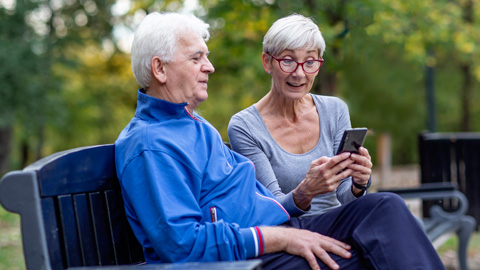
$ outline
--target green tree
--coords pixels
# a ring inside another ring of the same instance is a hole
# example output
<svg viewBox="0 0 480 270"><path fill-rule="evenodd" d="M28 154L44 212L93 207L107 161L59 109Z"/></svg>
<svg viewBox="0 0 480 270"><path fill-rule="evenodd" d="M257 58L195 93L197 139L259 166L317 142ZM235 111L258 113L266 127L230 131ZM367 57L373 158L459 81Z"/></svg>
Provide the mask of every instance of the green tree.
<svg viewBox="0 0 480 270"><path fill-rule="evenodd" d="M209 44L212 51L211 58L218 72L212 75L209 91L212 97L204 105L205 111L216 123L225 139L227 119L235 112L250 105L264 95L269 88L268 76L264 75L260 59L262 37L273 21L291 13L299 13L311 17L318 23L327 42L326 61L313 88L313 92L341 97L349 104L353 126L368 126L375 134L390 133L393 138L394 163L414 162L416 158L416 135L426 127L425 66L436 67L438 118L442 120L439 124L439 130L456 131L460 129L460 119L469 119L476 111L467 103L475 100L473 94L478 85L478 80L472 80L472 76L478 69L476 65L478 57L476 42L478 36L474 21L467 11L469 6L474 8L472 13L477 14L475 1L414 1L394 0L372 1L365 0L323 1L308 0L302 1L268 1L255 0L249 1L204 1L206 16L214 29L214 36ZM374 157L376 151L375 140L367 140L367 144ZM461 93L461 84L469 86ZM470 119L464 128L472 124ZM452 65L457 67L452 74ZM430 56L427 51L435 51Z"/></svg>
<svg viewBox="0 0 480 270"><path fill-rule="evenodd" d="M40 78L39 74L41 70L40 62L41 58L32 51L36 44L37 36L33 29L24 23L26 15L36 8L36 4L20 1L13 7L0 7L0 44L0 81L0 174L9 169L9 159L11 148L11 143L14 136L14 131L15 121L20 118L31 123L35 123L36 115L37 102L41 102L36 94L40 88Z"/></svg>
<svg viewBox="0 0 480 270"><path fill-rule="evenodd" d="M68 108L67 103L62 98L62 92L69 83L60 73L53 71L71 68L72 72L81 63L81 59L76 59L76 53L84 51L88 48L87 44L99 46L111 39L113 19L110 10L114 0L106 1L70 1L66 2L58 1L42 0L38 1L16 1L14 6L0 9L1 22L0 22L2 41L0 45L0 58L4 64L0 70L2 98L0 116L0 146L7 148L14 147L14 167L21 167L43 156L45 150L52 149L50 143L46 137L50 127L63 125L62 132L72 127L72 122L68 122L66 116L76 108ZM0 159L0 170L8 170L9 151L5 148Z"/></svg>

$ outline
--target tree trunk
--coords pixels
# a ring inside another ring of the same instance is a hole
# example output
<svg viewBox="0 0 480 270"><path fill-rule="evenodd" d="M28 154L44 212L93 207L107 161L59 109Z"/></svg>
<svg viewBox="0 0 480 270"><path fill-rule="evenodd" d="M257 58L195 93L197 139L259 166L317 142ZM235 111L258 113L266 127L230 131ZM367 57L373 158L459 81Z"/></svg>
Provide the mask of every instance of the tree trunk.
<svg viewBox="0 0 480 270"><path fill-rule="evenodd" d="M471 130L471 113L473 88L472 77L470 70L471 69L470 64L461 64L461 69L463 77L463 82L461 92L461 104L462 108L461 117L461 131L467 132Z"/></svg>
<svg viewBox="0 0 480 270"><path fill-rule="evenodd" d="M10 158L11 138L13 130L12 126L7 126L5 127L1 127L0 130L0 176L7 172L10 168Z"/></svg>
<svg viewBox="0 0 480 270"><path fill-rule="evenodd" d="M462 73L463 79L461 94L461 104L462 108L461 119L460 124L461 131L467 132L471 130L471 119L470 115L471 111L473 94L473 81L471 73L471 63L463 63L460 67ZM466 1L463 11L464 13L464 21L468 24L473 24L473 1L471 0Z"/></svg>
<svg viewBox="0 0 480 270"><path fill-rule="evenodd" d="M332 96L336 95L336 73L330 72L329 71L325 69L320 72L317 77L317 82L314 86L311 93L318 94Z"/></svg>

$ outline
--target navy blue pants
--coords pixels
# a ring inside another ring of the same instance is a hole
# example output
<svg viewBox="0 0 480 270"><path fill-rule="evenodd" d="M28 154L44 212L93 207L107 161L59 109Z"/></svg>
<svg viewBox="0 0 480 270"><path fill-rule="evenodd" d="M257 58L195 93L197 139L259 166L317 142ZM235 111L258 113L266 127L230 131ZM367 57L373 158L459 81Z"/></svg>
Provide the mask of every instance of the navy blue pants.
<svg viewBox="0 0 480 270"><path fill-rule="evenodd" d="M385 270L389 269L414 270L440 270L445 268L431 243L407 207L404 201L397 195L390 193L372 193L321 215L299 219L294 218L282 225L313 231L342 241L352 246L352 257L347 259L331 254L332 258L340 265L340 269L376 269ZM263 261L262 267L264 270L273 269L310 269L306 260L301 257L288 254L284 252L279 252L258 257ZM318 260L321 269L331 269L322 262Z"/></svg>

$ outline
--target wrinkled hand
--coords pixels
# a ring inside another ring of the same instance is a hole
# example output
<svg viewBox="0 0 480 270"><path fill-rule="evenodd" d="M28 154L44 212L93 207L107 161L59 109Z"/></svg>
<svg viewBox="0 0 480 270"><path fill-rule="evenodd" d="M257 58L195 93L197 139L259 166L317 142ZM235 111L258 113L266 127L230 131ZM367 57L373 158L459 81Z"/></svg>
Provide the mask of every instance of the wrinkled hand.
<svg viewBox="0 0 480 270"><path fill-rule="evenodd" d="M304 209L308 208L312 200L316 195L328 193L336 189L342 179L354 172L347 167L350 166L357 160L355 159L349 158L351 154L346 152L330 158L324 156L313 161L312 162L305 178L293 192L293 197L296 204L299 208Z"/></svg>
<svg viewBox="0 0 480 270"><path fill-rule="evenodd" d="M351 154L349 159L354 162L346 167L351 170L351 175L354 182L360 185L366 186L371 175L372 171L372 166L371 157L367 149L363 147L359 147L359 154Z"/></svg>
<svg viewBox="0 0 480 270"><path fill-rule="evenodd" d="M291 228L281 228L263 227L261 229L265 239L265 253L275 252L281 250L291 254L300 256L306 259L312 269L320 269L320 266L318 265L317 258L324 262L328 266L332 269L339 269L339 265L331 258L328 252L332 253L347 259L351 257L351 253L349 251L352 246L332 238L306 230Z"/></svg>

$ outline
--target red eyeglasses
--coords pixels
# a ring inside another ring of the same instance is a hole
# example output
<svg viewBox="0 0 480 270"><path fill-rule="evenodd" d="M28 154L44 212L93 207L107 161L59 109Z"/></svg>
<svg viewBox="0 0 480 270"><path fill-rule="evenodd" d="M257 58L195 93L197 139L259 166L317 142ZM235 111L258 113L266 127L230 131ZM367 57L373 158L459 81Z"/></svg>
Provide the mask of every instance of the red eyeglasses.
<svg viewBox="0 0 480 270"><path fill-rule="evenodd" d="M305 73L307 74L311 74L315 73L319 70L321 66L324 61L324 59L312 60L308 60L304 62L298 62L292 59L279 59L275 57L269 53L266 54L268 55L275 59L279 64L279 66L282 71L286 73L293 73L298 67L300 65Z"/></svg>

